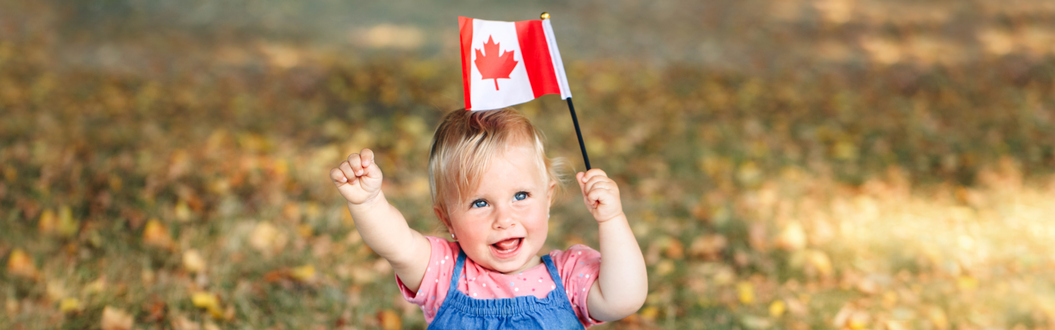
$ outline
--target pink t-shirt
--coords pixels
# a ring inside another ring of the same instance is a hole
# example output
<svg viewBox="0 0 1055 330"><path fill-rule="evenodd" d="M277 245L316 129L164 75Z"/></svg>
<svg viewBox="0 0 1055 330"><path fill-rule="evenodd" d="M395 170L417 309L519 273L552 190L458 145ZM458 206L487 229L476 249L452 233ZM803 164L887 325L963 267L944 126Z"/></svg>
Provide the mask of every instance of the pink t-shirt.
<svg viewBox="0 0 1055 330"><path fill-rule="evenodd" d="M488 299L509 298L532 295L539 298L545 298L556 286L543 263L517 274L507 275L487 269L466 258L463 268L463 277L459 279L457 289L468 296L479 299ZM420 306L428 323L432 322L446 297L454 267L460 250L459 244L438 237L426 236L430 241L432 249L430 261L417 293L409 291L397 275L396 279L405 299ZM587 298L589 291L599 272L600 260L600 252L583 245L574 245L565 251L555 250L549 253L559 273L575 313L584 327L602 323L589 317Z"/></svg>

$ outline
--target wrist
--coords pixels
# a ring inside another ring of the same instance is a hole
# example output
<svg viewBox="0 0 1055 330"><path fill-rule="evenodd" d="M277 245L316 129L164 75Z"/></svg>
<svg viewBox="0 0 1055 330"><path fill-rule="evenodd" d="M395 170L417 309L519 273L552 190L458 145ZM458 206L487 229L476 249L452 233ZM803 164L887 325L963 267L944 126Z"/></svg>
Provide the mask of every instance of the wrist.
<svg viewBox="0 0 1055 330"><path fill-rule="evenodd" d="M365 200L361 203L353 203L349 201L347 203L347 207L354 212L369 212L375 209L381 205L387 204L383 192L379 191L378 194L372 197Z"/></svg>
<svg viewBox="0 0 1055 330"><path fill-rule="evenodd" d="M620 212L614 215L607 217L603 218L599 217L595 217L595 220L600 224L616 222L620 222L625 223L628 221L624 212L620 211Z"/></svg>

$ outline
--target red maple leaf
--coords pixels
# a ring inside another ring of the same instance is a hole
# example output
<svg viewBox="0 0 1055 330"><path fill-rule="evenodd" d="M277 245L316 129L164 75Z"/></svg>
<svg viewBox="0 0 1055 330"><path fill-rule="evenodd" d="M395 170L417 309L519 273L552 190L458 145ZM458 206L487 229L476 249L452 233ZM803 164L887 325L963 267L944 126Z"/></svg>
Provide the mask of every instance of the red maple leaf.
<svg viewBox="0 0 1055 330"><path fill-rule="evenodd" d="M475 49L477 57L474 62L480 72L483 79L494 79L496 90L500 90L496 79L508 79L511 72L516 66L518 62L513 59L513 51L504 51L501 56L498 55L499 49L499 44L494 42L490 35L488 41L483 44L484 53L479 49Z"/></svg>

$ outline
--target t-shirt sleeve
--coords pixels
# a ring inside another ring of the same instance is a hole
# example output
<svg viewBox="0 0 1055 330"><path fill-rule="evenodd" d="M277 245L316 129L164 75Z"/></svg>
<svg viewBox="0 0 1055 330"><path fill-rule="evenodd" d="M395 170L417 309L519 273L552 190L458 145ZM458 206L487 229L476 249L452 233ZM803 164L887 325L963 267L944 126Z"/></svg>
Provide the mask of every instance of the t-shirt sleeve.
<svg viewBox="0 0 1055 330"><path fill-rule="evenodd" d="M449 287L456 258L459 252L457 244L438 237L426 236L430 243L432 249L428 266L417 291L413 292L408 289L397 274L396 279L400 290L405 300L420 306L423 312L427 322L431 322L435 316L445 297Z"/></svg>
<svg viewBox="0 0 1055 330"><path fill-rule="evenodd" d="M590 317L587 301L590 289L597 278L599 271L601 256L599 252L585 245L575 245L564 251L557 250L550 253L559 271L562 281L572 305L581 323L586 326L604 323Z"/></svg>

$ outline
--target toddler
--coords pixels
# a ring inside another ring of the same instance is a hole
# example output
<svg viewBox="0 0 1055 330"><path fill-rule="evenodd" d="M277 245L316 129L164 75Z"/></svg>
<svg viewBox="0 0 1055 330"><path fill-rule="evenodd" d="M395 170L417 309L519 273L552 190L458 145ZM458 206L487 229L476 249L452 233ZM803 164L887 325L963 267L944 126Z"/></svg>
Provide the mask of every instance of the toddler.
<svg viewBox="0 0 1055 330"><path fill-rule="evenodd" d="M382 173L370 148L354 154L331 171L330 177L347 202L347 206L365 243L391 264L405 299L420 306L431 328L483 329L488 328L534 328L557 329L580 328L606 321L618 320L636 312L644 302L647 292L647 275L642 254L622 208L617 184L600 169L577 173L576 178L586 206L598 224L600 252L582 245L538 255L547 237L550 207L558 186L558 176L551 160L545 156L541 133L520 113L508 108L488 111L455 110L445 116L435 133L429 159L429 170L434 212L448 230L453 241L424 235L409 227L403 215L387 201L382 188Z"/></svg>

